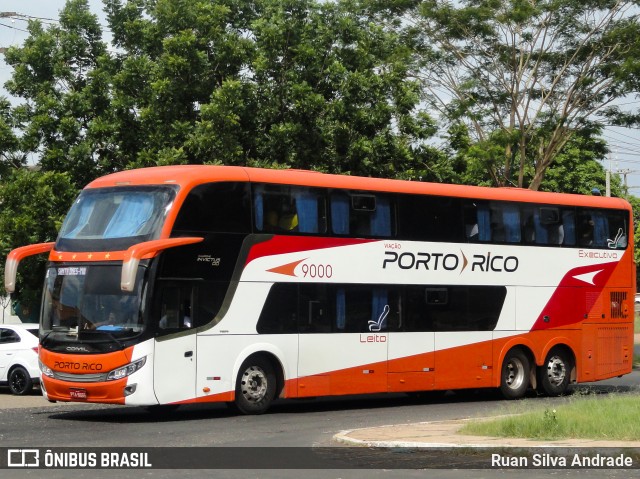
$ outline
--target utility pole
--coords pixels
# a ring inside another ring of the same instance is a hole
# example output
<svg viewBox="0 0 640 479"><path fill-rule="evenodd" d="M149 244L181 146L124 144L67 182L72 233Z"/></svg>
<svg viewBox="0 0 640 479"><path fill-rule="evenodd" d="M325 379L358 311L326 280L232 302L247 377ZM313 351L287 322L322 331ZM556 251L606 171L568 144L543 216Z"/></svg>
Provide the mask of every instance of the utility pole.
<svg viewBox="0 0 640 479"><path fill-rule="evenodd" d="M608 157L609 161L609 165L605 172L606 176L606 191L605 196L610 198L611 194L611 154L609 154Z"/></svg>
<svg viewBox="0 0 640 479"><path fill-rule="evenodd" d="M627 179L627 175L632 173L636 172L636 170L624 169L625 170L620 170L619 169L618 174L623 175L623 182L625 190L628 189Z"/></svg>

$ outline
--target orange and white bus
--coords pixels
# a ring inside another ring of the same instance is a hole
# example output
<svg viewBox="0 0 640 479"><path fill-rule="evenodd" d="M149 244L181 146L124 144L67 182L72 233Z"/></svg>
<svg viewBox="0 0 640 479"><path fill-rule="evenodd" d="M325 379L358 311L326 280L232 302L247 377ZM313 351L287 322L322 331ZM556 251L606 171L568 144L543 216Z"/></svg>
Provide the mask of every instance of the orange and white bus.
<svg viewBox="0 0 640 479"><path fill-rule="evenodd" d="M8 291L13 291L19 260L32 254L49 253L40 324L40 357L43 393L50 401L79 401L134 405L229 402L245 413L264 413L274 399L389 392L410 392L467 388L499 388L507 398L520 398L531 387L550 395L562 395L570 384L621 376L632 370L634 274L631 206L622 199L331 175L311 172L214 166L174 166L125 171L96 179L83 190L67 215L56 242L16 248L8 255L5 280Z"/></svg>

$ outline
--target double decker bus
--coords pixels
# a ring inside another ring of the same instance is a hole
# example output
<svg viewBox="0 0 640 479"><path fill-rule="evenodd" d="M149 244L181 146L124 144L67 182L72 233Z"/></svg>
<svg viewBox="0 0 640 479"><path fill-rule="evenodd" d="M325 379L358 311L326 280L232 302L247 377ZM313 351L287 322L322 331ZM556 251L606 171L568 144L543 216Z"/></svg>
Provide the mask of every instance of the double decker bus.
<svg viewBox="0 0 640 479"><path fill-rule="evenodd" d="M635 278L631 207L623 199L332 175L303 171L214 166L175 166L123 171L90 182L72 206L55 242L15 248L7 258L5 284L10 293L15 287L17 264L28 255L49 253L40 323L40 356L42 392L51 401L78 401L134 405L228 402L244 413L264 413L276 398L296 398L386 392L412 392L469 388L499 388L506 398L521 398L530 387L549 395L563 394L571 383L590 382L623 375L632 371Z"/></svg>

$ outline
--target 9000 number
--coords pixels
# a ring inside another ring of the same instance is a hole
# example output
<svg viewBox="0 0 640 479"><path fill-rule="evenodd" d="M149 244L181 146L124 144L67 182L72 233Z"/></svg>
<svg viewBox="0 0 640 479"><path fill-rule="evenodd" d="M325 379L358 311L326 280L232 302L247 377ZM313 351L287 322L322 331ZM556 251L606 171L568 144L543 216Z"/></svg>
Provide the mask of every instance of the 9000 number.
<svg viewBox="0 0 640 479"><path fill-rule="evenodd" d="M304 278L331 278L333 274L332 265L314 264L303 264L301 268L302 273Z"/></svg>

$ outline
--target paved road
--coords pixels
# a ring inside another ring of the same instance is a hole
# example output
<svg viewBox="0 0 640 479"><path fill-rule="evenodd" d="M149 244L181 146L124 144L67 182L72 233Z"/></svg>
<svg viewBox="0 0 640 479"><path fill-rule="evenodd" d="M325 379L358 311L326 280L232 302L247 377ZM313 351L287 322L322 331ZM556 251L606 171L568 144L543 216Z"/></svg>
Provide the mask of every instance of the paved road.
<svg viewBox="0 0 640 479"><path fill-rule="evenodd" d="M38 395L16 398L0 391L0 445L7 447L98 447L196 446L237 447L279 447L283 448L337 446L332 437L342 430L383 425L485 416L502 412L514 403L502 400L492 391L471 391L418 400L399 395L356 397L310 401L283 401L277 404L269 414L251 417L235 415L223 405L185 406L171 414L161 413L152 414L142 409L84 404L50 404ZM378 451L359 449L358 458L365 452L371 456L363 458L373 469L365 471L355 470L222 470L208 471L207 476L228 478L262 477L267 478L290 477L321 478L332 477L365 479L395 477L448 478L469 477L469 470L392 470L387 466L377 467ZM639 389L640 371L622 378L594 384L591 388L595 393L606 394L616 389L623 392ZM486 470L473 472L474 479L499 477L548 478L549 471L505 471ZM129 471L73 471L73 477L135 477ZM580 471L580 478L633 477L634 472L596 471ZM169 478L178 475L176 470L152 470L141 472L141 476ZM37 476L36 471L1 471L3 478ZM532 403L554 405L571 398L531 398ZM68 478L70 471L46 471L47 478ZM203 471L180 470L180 477L203 477ZM552 474L557 477L577 477L578 471L559 471ZM253 450L249 452L241 460L251 465ZM293 456L300 450L291 449Z"/></svg>

